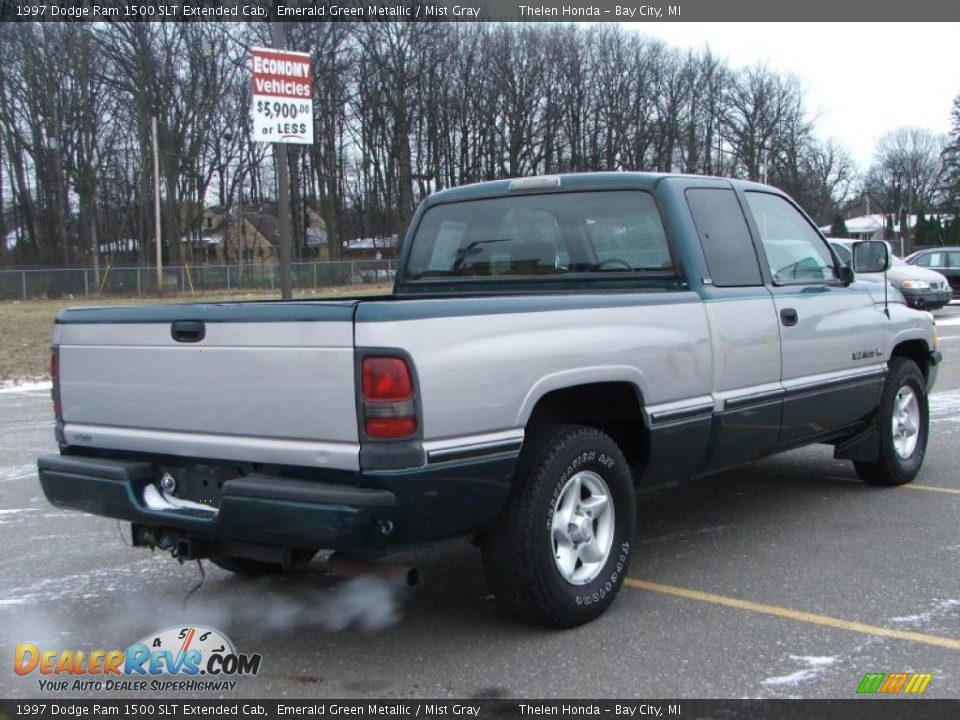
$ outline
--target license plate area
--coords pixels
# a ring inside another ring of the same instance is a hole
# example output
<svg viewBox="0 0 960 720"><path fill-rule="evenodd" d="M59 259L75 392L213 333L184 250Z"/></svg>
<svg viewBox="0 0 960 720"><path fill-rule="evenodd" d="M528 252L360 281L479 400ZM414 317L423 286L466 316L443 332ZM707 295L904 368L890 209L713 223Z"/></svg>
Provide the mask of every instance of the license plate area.
<svg viewBox="0 0 960 720"><path fill-rule="evenodd" d="M168 498L196 503L214 510L219 509L225 482L243 475L238 468L199 464L187 466L161 466L156 484L161 493Z"/></svg>

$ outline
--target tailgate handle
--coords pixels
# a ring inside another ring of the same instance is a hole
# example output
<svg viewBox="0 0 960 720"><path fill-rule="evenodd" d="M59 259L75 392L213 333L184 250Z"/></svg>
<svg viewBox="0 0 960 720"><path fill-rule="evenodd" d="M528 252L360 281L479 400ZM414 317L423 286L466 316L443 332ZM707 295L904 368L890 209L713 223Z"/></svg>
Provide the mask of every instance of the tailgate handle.
<svg viewBox="0 0 960 720"><path fill-rule="evenodd" d="M205 335L205 324L200 321L177 321L172 323L171 328L171 336L175 341L185 343L195 343L204 339Z"/></svg>

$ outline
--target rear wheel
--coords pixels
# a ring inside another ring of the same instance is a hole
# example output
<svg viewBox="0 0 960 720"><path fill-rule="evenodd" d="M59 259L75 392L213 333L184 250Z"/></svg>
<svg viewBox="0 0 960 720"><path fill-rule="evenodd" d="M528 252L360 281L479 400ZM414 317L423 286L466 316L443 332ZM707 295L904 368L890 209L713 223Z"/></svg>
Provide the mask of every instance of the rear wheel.
<svg viewBox="0 0 960 720"><path fill-rule="evenodd" d="M600 430L583 426L553 426L536 433L526 442L514 480L510 499L499 524L484 536L483 555L487 578L501 604L511 613L527 621L554 627L573 627L598 617L612 602L628 571L634 536L636 503L631 476L624 456L614 441Z"/></svg>
<svg viewBox="0 0 960 720"><path fill-rule="evenodd" d="M855 470L860 478L871 485L894 486L911 482L919 471L923 461L927 440L929 419L925 380L919 367L910 359L895 356L891 361L878 412L878 430L880 437L880 454L875 462L855 462Z"/></svg>

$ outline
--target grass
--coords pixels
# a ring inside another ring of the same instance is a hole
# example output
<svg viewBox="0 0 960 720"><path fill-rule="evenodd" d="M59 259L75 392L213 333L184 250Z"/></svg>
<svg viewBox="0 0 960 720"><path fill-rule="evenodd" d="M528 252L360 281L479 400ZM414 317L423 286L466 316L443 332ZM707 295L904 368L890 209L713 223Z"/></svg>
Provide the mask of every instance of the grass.
<svg viewBox="0 0 960 720"><path fill-rule="evenodd" d="M44 299L0 302L0 385L47 378L49 374L51 332L54 318L60 310L67 307L109 305L138 305L162 302L223 302L279 298L275 292L248 292L244 293L215 293L159 298L137 298L97 297L74 299ZM391 290L388 284L371 285L334 287L311 291L295 291L295 299L318 299L371 294L385 294Z"/></svg>

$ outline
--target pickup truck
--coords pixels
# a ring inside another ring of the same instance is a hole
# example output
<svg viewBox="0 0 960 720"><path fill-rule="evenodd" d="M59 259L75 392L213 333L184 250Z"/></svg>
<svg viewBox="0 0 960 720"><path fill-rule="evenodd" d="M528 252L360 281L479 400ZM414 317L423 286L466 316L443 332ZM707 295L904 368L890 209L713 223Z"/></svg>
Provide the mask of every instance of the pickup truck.
<svg viewBox="0 0 960 720"><path fill-rule="evenodd" d="M392 295L330 300L267 301L65 309L55 320L52 349L53 397L60 454L39 458L40 483L52 504L131 522L134 544L165 549L180 558L206 558L231 571L256 575L302 564L321 548L366 558L445 537L470 536L480 545L488 582L504 608L525 620L553 627L572 627L595 618L610 605L626 577L635 548L636 504L642 490L707 474L810 443L828 443L870 485L897 485L912 481L923 463L928 431L928 395L941 360L932 316L887 297L879 284L858 282L853 272L881 272L890 262L884 243L861 242L852 247L852 266L842 263L804 212L784 193L764 185L718 178L627 172L566 175L486 182L437 192L422 201L405 236Z"/></svg>

